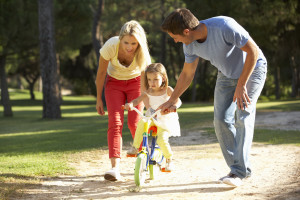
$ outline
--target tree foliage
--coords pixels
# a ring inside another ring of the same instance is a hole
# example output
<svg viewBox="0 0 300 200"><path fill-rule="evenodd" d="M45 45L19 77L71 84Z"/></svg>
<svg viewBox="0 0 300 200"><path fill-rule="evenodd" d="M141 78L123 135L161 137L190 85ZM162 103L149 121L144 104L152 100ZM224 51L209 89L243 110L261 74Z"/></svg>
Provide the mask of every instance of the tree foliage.
<svg viewBox="0 0 300 200"><path fill-rule="evenodd" d="M133 0L129 1L109 0L66 0L62 1L54 0L55 38L55 49L59 58L59 69L62 77L70 83L77 94L95 94L95 86L94 82L98 64L98 57L97 53L103 42L113 36L118 35L121 27L125 22L133 19L139 21L146 31L149 47L153 62L162 62L167 69L170 81L170 85L174 87L184 61L184 57L181 44L177 44L167 35L160 30L160 25L168 13L179 7L185 7L191 10L199 20L221 15L225 15L235 18L250 34L263 51L268 61L268 72L267 81L262 94L270 98L293 97L299 97L300 88L299 23L300 19L299 10L299 0L218 0L214 1L206 0L193 1L189 0ZM36 71L31 64L39 59L38 36L38 24L37 1L7 0L0 0L0 57L5 60L4 72L10 75L19 75L31 73L25 66L29 64L33 75ZM212 100L217 71L208 61L200 60L196 75L192 84L182 97L183 101L205 101Z"/></svg>

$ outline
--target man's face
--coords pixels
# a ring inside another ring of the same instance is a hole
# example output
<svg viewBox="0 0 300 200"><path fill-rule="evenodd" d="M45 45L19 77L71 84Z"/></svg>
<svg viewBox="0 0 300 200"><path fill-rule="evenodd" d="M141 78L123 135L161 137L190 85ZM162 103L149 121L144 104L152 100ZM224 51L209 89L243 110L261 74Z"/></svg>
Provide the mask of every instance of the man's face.
<svg viewBox="0 0 300 200"><path fill-rule="evenodd" d="M173 38L175 43L180 42L186 44L184 45L188 45L193 42L193 41L190 36L189 34L189 30L188 32L183 32L183 35L175 34L174 34L170 32L167 33L169 34L171 38Z"/></svg>

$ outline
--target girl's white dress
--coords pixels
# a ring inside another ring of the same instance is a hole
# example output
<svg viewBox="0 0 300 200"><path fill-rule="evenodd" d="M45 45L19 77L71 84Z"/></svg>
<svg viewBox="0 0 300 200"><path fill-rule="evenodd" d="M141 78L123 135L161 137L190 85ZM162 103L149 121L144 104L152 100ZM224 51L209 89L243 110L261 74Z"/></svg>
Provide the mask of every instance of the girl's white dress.
<svg viewBox="0 0 300 200"><path fill-rule="evenodd" d="M157 120L158 124L155 124L158 126L169 131L170 135L176 137L176 136L180 136L181 134L180 130L179 117L177 112L173 112L165 115L161 115L161 113L160 112L157 116ZM166 102L170 97L166 93L160 96L153 96L146 93L149 99L149 104L151 108L150 107L147 111L147 112L151 112L150 110L152 107L152 109L156 110L159 106Z"/></svg>

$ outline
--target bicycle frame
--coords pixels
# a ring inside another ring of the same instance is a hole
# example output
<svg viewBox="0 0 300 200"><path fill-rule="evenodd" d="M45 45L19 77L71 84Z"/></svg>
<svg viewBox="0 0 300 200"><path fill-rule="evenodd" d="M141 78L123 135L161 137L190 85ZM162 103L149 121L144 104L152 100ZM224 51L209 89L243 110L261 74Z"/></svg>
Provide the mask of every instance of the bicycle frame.
<svg viewBox="0 0 300 200"><path fill-rule="evenodd" d="M164 157L162 154L161 159L154 158L154 150L158 148L158 149L160 148L156 146L157 136L157 127L155 126L151 126L149 129L150 122L151 124L151 119L147 121L146 121L144 125L143 139L142 144L142 148L140 152L138 154L142 153L146 153L147 155L147 167L149 164L153 164L153 165L157 164L161 165L162 161L163 162ZM151 147L150 145L150 150L149 152L148 136L152 135ZM155 120L154 118L153 120ZM149 154L150 152L150 156Z"/></svg>
<svg viewBox="0 0 300 200"><path fill-rule="evenodd" d="M157 125L149 127L152 121L156 124L158 123L154 117L162 110L159 110L149 116L144 116L143 113L134 107L132 107L129 109L136 111L142 118L145 123L144 124L143 133L142 148L139 152L137 156L137 159L135 169L135 182L137 186L139 186L144 183L143 175L142 174L147 171L149 170L150 172L150 179L154 179L154 171L153 167L157 164L161 166L162 162L164 161L164 157L160 149L156 144L157 138ZM152 140L151 145L149 150L148 137L151 133L152 137ZM145 158L145 160L144 161L140 160L142 159ZM142 162L145 162L145 167ZM124 106L122 106L122 109L124 109Z"/></svg>
<svg viewBox="0 0 300 200"><path fill-rule="evenodd" d="M162 162L163 158L159 161L153 162L153 157L154 149L156 148L157 132L157 126L151 126L149 130L149 127L152 121L156 123L157 123L156 119L154 117L162 110L158 110L154 113L149 116L144 116L142 112L140 112L137 108L133 107L131 107L131 110L133 110L137 112L142 118L145 121L144 125L143 134L142 149L139 153L139 154L143 152L147 153L149 156L149 149L148 140L148 136L152 135L151 149L151 153L148 159L149 162L149 160L154 163L151 163L152 164L156 164L156 163L160 164ZM121 108L124 109L124 107ZM147 164L148 166L148 163Z"/></svg>

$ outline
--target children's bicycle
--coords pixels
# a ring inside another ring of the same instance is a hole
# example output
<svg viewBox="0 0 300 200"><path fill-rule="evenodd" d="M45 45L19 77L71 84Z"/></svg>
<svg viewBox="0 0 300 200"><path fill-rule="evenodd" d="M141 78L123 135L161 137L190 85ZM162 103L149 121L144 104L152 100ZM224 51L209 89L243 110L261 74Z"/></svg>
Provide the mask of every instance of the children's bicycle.
<svg viewBox="0 0 300 200"><path fill-rule="evenodd" d="M133 110L137 112L142 118L145 123L144 124L143 138L142 145L142 149L138 152L136 161L135 166L134 174L134 178L136 186L140 186L144 184L146 177L146 175L149 171L150 177L150 179L154 179L157 171L159 170L154 169L158 167L156 166L157 164L161 171L166 172L162 167L162 163L163 163L165 159L160 148L159 147L156 143L157 139L157 126L153 126L149 127L152 121L153 121L155 125L157 122L155 118L155 116L162 110L159 110L155 112L149 116L144 116L143 113L134 107L131 107L131 110ZM150 147L148 144L148 136L152 135L152 139ZM123 105L121 109L125 109Z"/></svg>

